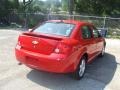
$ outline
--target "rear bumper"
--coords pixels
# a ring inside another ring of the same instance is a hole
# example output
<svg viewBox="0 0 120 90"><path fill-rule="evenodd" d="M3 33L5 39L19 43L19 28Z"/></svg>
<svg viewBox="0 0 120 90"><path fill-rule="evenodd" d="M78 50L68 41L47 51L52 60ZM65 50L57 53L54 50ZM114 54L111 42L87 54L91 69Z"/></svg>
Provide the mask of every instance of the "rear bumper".
<svg viewBox="0 0 120 90"><path fill-rule="evenodd" d="M74 63L71 63L69 58L65 55L61 54L56 54L54 53L50 55L45 55L37 53L35 53L30 51L19 49L21 50L15 49L16 59L21 63L22 63L31 68L40 70L49 72L60 73L68 73L73 72L75 71L75 67Z"/></svg>

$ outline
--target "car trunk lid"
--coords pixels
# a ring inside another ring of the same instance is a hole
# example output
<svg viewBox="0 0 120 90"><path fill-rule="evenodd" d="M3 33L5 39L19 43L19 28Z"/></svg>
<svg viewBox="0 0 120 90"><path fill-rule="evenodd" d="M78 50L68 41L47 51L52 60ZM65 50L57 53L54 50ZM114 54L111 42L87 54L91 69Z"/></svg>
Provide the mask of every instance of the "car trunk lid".
<svg viewBox="0 0 120 90"><path fill-rule="evenodd" d="M24 49L30 51L39 53L48 55L52 53L52 51L53 53L57 45L62 39L63 38L52 37L43 35L39 35L31 33L23 33L23 34L19 36L19 42L23 50Z"/></svg>

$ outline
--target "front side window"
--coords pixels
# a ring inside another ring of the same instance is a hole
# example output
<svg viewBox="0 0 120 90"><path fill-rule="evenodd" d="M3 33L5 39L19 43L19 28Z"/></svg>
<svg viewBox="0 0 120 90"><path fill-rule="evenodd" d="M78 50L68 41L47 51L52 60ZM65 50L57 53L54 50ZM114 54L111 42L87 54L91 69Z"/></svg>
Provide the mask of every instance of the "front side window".
<svg viewBox="0 0 120 90"><path fill-rule="evenodd" d="M91 31L89 27L87 26L83 26L82 29L82 35L83 39L88 39L92 37Z"/></svg>
<svg viewBox="0 0 120 90"><path fill-rule="evenodd" d="M68 36L69 36L73 29L75 25L73 24L69 24L61 22L49 22L45 23L35 29L33 32L43 33L44 34L55 35Z"/></svg>

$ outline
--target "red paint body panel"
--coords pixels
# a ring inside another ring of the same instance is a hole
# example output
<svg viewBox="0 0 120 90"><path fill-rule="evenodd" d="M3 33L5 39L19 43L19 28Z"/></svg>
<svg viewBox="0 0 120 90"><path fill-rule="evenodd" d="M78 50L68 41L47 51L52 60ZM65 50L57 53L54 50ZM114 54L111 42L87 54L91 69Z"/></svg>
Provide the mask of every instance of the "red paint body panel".
<svg viewBox="0 0 120 90"><path fill-rule="evenodd" d="M75 25L74 29L72 31L70 37L60 36L53 35L55 36L45 34L29 32L22 33L19 37L17 47L16 45L15 51L16 59L20 62L31 68L38 69L43 71L59 73L65 73L74 72L76 69L78 64L79 64L81 57L85 54L89 55L88 56L88 60L87 63L93 60L101 51L104 45L104 38L100 37L101 38L93 38L93 37L90 39L83 39L82 36L81 27L85 25L92 26L93 26L92 24L84 22L77 21L71 20L64 20L61 22L66 23L70 23ZM50 21L46 21L49 22L59 22L62 20L52 20Z"/></svg>

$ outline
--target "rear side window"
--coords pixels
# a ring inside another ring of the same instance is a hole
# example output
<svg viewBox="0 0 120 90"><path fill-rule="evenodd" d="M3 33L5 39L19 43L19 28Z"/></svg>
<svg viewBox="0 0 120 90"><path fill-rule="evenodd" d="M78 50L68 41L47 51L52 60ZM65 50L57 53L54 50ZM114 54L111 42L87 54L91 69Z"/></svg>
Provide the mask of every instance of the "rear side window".
<svg viewBox="0 0 120 90"><path fill-rule="evenodd" d="M69 36L73 29L75 25L73 24L69 24L61 22L49 22L45 23L36 28L33 32L43 33L44 34L55 35L68 36Z"/></svg>
<svg viewBox="0 0 120 90"><path fill-rule="evenodd" d="M84 39L88 39L92 37L91 30L88 26L83 26L82 29L82 38Z"/></svg>

